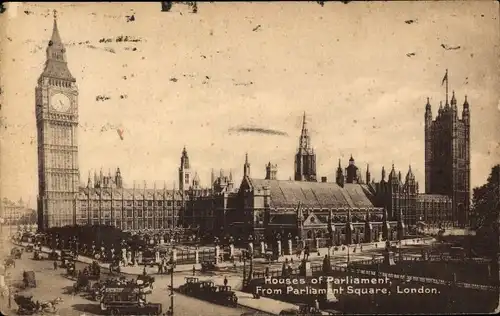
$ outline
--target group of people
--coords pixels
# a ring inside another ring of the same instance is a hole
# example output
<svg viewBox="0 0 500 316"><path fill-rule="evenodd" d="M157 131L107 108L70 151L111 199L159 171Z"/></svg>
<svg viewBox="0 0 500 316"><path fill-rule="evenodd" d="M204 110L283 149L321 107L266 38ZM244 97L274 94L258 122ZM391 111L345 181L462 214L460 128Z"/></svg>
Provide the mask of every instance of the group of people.
<svg viewBox="0 0 500 316"><path fill-rule="evenodd" d="M171 266L171 260L167 260L164 256L164 258L162 258L161 262L157 263L158 269L158 274L166 274L170 272Z"/></svg>

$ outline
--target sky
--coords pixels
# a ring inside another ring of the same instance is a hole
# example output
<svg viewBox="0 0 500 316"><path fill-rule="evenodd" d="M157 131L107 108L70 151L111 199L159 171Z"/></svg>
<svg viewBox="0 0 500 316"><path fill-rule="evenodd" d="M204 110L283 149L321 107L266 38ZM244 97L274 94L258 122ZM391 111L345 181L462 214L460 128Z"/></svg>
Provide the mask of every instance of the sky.
<svg viewBox="0 0 500 316"><path fill-rule="evenodd" d="M326 3L323 8L315 2L255 3L198 3L198 11L195 15L187 5L175 4L170 12L161 12L159 3L31 3L8 3L8 11L0 17L1 152L0 157L0 195L15 200L22 198L35 207L37 192L37 158L35 114L35 88L45 60L45 49L52 33L53 9L57 10L59 32L66 46L68 65L79 87L79 161L81 183L86 182L89 172L121 169L125 184L151 187L176 186L182 148L186 146L192 167L199 175L202 185L209 185L211 169L231 171L238 184L242 176L245 153L248 152L252 177L264 178L267 161L278 165L278 180L293 177L294 157L299 141L302 113L306 112L313 145L317 155L317 174L333 181L339 158L346 167L351 153L364 174L368 163L373 178L379 180L382 166L389 170L392 163L405 175L410 164L423 191L424 185L424 114L426 98L430 98L434 116L445 95L441 80L448 68L450 91L455 90L460 114L465 94L471 107L471 183L473 187L484 183L493 165L500 162L499 128L500 109L499 94L499 7L498 1L440 2L394 2ZM128 41L116 42L118 36L127 36ZM123 131L121 140L116 129Z"/></svg>

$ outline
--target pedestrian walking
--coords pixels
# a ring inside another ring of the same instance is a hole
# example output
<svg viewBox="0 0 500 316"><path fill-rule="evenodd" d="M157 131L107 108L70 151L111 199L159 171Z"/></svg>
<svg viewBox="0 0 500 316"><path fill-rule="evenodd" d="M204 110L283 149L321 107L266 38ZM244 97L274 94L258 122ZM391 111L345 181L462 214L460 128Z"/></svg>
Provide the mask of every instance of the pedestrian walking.
<svg viewBox="0 0 500 316"><path fill-rule="evenodd" d="M315 303L316 312L317 311L319 311L320 310L319 301L316 299L314 303Z"/></svg>
<svg viewBox="0 0 500 316"><path fill-rule="evenodd" d="M224 277L224 282L223 280L224 286L227 286L228 282L227 277Z"/></svg>
<svg viewBox="0 0 500 316"><path fill-rule="evenodd" d="M53 264L54 270L57 270L58 265L57 261L54 261Z"/></svg>
<svg viewBox="0 0 500 316"><path fill-rule="evenodd" d="M192 275L195 276L196 270L195 265L193 265L192 270Z"/></svg>

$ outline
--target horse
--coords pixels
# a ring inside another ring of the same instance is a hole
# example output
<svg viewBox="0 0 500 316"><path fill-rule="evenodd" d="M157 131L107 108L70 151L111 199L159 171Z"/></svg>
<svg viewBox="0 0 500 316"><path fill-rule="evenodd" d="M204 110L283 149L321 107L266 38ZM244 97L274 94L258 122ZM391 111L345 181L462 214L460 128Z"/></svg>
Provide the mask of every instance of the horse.
<svg viewBox="0 0 500 316"><path fill-rule="evenodd" d="M40 306L39 310L45 312L50 312L55 313L56 311L56 306L64 301L63 300L61 297L60 297L59 297L47 302L40 302Z"/></svg>
<svg viewBox="0 0 500 316"><path fill-rule="evenodd" d="M4 260L4 264L5 268L7 268L14 267L15 269L15 260L11 258L8 258Z"/></svg>

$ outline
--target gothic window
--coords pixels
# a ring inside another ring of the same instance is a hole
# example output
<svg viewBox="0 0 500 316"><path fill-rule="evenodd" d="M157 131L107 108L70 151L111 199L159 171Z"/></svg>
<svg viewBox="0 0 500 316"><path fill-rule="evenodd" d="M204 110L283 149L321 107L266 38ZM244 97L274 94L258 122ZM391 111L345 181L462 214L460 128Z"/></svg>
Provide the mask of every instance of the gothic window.
<svg viewBox="0 0 500 316"><path fill-rule="evenodd" d="M95 219L99 218L99 211L98 210L94 210L93 213L93 218Z"/></svg>
<svg viewBox="0 0 500 316"><path fill-rule="evenodd" d="M147 201L147 205L150 207L154 206L153 205L153 201Z"/></svg>
<svg viewBox="0 0 500 316"><path fill-rule="evenodd" d="M161 206L160 207L163 205L163 201L157 201L157 206Z"/></svg>
<svg viewBox="0 0 500 316"><path fill-rule="evenodd" d="M136 201L136 205L140 207L144 206L143 205L143 201Z"/></svg>
<svg viewBox="0 0 500 316"><path fill-rule="evenodd" d="M122 206L122 202L120 201L115 201L114 203L115 207L120 208Z"/></svg>
<svg viewBox="0 0 500 316"><path fill-rule="evenodd" d="M132 207L133 206L133 202L131 201L127 201L126 204L128 207Z"/></svg>
<svg viewBox="0 0 500 316"><path fill-rule="evenodd" d="M189 174L185 174L185 184L189 184Z"/></svg>
<svg viewBox="0 0 500 316"><path fill-rule="evenodd" d="M177 206L180 207L181 205L181 201L177 201Z"/></svg>
<svg viewBox="0 0 500 316"><path fill-rule="evenodd" d="M127 210L127 216L128 218L132 218L133 216L133 211L131 210Z"/></svg>
<svg viewBox="0 0 500 316"><path fill-rule="evenodd" d="M138 210L137 213L137 217L141 218L142 216L143 218L143 211L142 210Z"/></svg>
<svg viewBox="0 0 500 316"><path fill-rule="evenodd" d="M172 206L172 201L168 200L170 201L167 201L167 206Z"/></svg>

